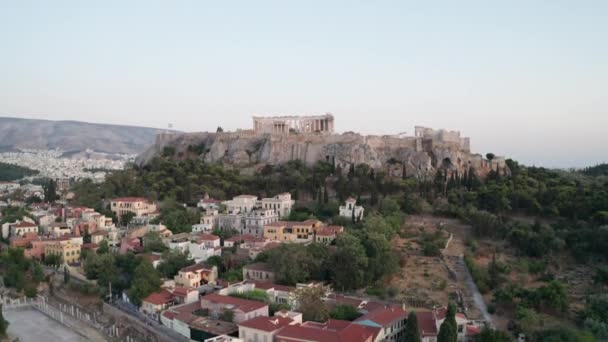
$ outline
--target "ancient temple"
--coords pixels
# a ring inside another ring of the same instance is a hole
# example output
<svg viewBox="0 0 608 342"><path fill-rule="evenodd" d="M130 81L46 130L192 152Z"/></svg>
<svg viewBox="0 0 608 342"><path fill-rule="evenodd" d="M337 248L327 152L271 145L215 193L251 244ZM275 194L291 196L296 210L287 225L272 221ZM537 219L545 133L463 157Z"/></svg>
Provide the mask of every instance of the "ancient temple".
<svg viewBox="0 0 608 342"><path fill-rule="evenodd" d="M308 116L287 116L265 117L253 116L254 132L259 133L283 134L294 133L334 133L334 118L332 114L328 113L324 115Z"/></svg>

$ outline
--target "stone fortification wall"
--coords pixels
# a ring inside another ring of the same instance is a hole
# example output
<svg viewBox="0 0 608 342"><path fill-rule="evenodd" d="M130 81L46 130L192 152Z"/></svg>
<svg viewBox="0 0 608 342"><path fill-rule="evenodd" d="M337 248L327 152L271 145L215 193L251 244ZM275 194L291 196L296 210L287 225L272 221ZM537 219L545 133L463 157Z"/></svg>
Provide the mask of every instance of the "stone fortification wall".
<svg viewBox="0 0 608 342"><path fill-rule="evenodd" d="M412 137L363 135L355 133L333 134L262 134L247 130L233 132L207 133L164 134L157 139L156 144L137 158L136 162L141 165L146 163L154 157L160 154L165 146L173 146L176 151L176 158L186 158L199 157L208 162L218 162L231 166L246 168L257 168L267 164L275 165L285 163L291 160L301 160L310 166L319 161L332 161L346 169L351 164L365 163L376 169L385 169L389 160L405 164L407 175L420 175L433 174L438 169L443 168L462 173L472 166L482 177L490 170L492 165L480 155L469 153L469 139L460 137L460 133L417 127L416 136ZM191 155L192 146L204 147L201 155ZM497 158L491 163L504 168L504 159Z"/></svg>

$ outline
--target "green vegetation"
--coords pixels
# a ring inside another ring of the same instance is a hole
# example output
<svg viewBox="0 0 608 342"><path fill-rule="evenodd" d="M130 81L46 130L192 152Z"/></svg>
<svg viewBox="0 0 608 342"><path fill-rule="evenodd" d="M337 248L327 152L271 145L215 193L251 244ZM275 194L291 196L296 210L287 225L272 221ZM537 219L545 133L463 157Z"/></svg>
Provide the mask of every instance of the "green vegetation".
<svg viewBox="0 0 608 342"><path fill-rule="evenodd" d="M22 248L9 248L0 253L0 273L3 277L5 286L14 288L18 291L26 290L26 294L31 294L36 288L39 283L43 280L44 276L40 264L24 256L24 252Z"/></svg>
<svg viewBox="0 0 608 342"><path fill-rule="evenodd" d="M329 313L330 318L340 320L353 321L363 315L355 308L351 305L336 305Z"/></svg>
<svg viewBox="0 0 608 342"><path fill-rule="evenodd" d="M38 171L34 170L28 168L6 163L0 162L0 181L13 181L18 180L22 178L35 175L39 173Z"/></svg>
<svg viewBox="0 0 608 342"><path fill-rule="evenodd" d="M236 293L230 294L230 296L240 298L268 303L269 304L270 303L270 299L265 291L261 290L254 289L254 290L241 293Z"/></svg>
<svg viewBox="0 0 608 342"><path fill-rule="evenodd" d="M411 311L408 317L405 330L405 334L403 340L405 342L421 342L420 333L418 326L417 317L415 312Z"/></svg>

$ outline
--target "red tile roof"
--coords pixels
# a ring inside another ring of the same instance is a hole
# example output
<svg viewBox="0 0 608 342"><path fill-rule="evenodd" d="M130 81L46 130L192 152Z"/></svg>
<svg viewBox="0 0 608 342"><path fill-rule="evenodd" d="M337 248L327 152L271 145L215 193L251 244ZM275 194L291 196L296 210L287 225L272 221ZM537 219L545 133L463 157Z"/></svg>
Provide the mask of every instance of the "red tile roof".
<svg viewBox="0 0 608 342"><path fill-rule="evenodd" d="M179 286L181 287L175 287L173 291L173 295L181 297L186 297L191 291L195 291L194 290L193 288L183 287Z"/></svg>
<svg viewBox="0 0 608 342"><path fill-rule="evenodd" d="M267 332L272 332L282 328L292 323L294 321L290 318L276 317L269 317L259 316L250 320L240 323L239 326L250 328Z"/></svg>
<svg viewBox="0 0 608 342"><path fill-rule="evenodd" d="M324 227L321 227L317 229L316 234L322 236L331 236L336 235L343 232L344 228L341 226L328 226Z"/></svg>
<svg viewBox="0 0 608 342"><path fill-rule="evenodd" d="M201 301L208 301L214 303L222 304L227 305L234 305L240 310L246 313L268 306L266 303L228 296L224 296L214 293L201 297Z"/></svg>
<svg viewBox="0 0 608 342"><path fill-rule="evenodd" d="M472 325L467 325L466 328L466 335L469 336L474 336L480 334L481 330L481 327L476 326Z"/></svg>
<svg viewBox="0 0 608 342"><path fill-rule="evenodd" d="M407 312L401 308L392 306L394 307L384 307L378 308L372 311L365 315L358 318L357 321L368 320L372 321L384 327L391 325L395 322L401 320L405 320L407 317Z"/></svg>
<svg viewBox="0 0 608 342"><path fill-rule="evenodd" d="M434 315L432 311L417 311L416 314L418 325L419 330L422 337L431 336L436 336L438 332L437 329L435 320Z"/></svg>
<svg viewBox="0 0 608 342"><path fill-rule="evenodd" d="M22 221L22 222L12 225L12 227L17 228L35 227L36 227L36 224L31 223L26 221Z"/></svg>
<svg viewBox="0 0 608 342"><path fill-rule="evenodd" d="M151 303L155 305L160 305L167 304L171 303L174 299L174 297L169 291L165 290L161 290L161 291L153 293L144 299L143 298L143 302L146 302Z"/></svg>
<svg viewBox="0 0 608 342"><path fill-rule="evenodd" d="M297 288L288 286L276 284L269 282L253 281L249 281L254 284L256 289L261 289L265 290L274 289L278 291L288 292L292 292L296 290L296 289Z"/></svg>
<svg viewBox="0 0 608 342"><path fill-rule="evenodd" d="M288 325L276 334L277 341L290 340L299 341L304 340L322 342L354 342L373 341L381 330L380 328L360 325L345 321L330 320L324 324L307 322L301 325Z"/></svg>
<svg viewBox="0 0 608 342"><path fill-rule="evenodd" d="M211 271L212 269L212 267L202 263L198 263L200 264L196 264L185 267L179 270L181 272L190 272L207 271Z"/></svg>
<svg viewBox="0 0 608 342"><path fill-rule="evenodd" d="M217 236L212 234L200 234L196 236L196 239L199 241L213 241L221 239Z"/></svg>

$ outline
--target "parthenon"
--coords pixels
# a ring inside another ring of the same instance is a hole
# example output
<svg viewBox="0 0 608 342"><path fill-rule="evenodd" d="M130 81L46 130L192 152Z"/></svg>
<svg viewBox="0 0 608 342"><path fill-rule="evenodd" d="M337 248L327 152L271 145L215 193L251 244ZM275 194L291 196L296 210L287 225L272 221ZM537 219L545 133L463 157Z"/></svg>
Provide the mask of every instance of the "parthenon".
<svg viewBox="0 0 608 342"><path fill-rule="evenodd" d="M253 116L254 132L259 133L286 134L294 132L297 133L312 133L316 132L325 133L333 133L334 129L334 118L332 114L326 113L325 115L307 116L287 116L265 117Z"/></svg>

